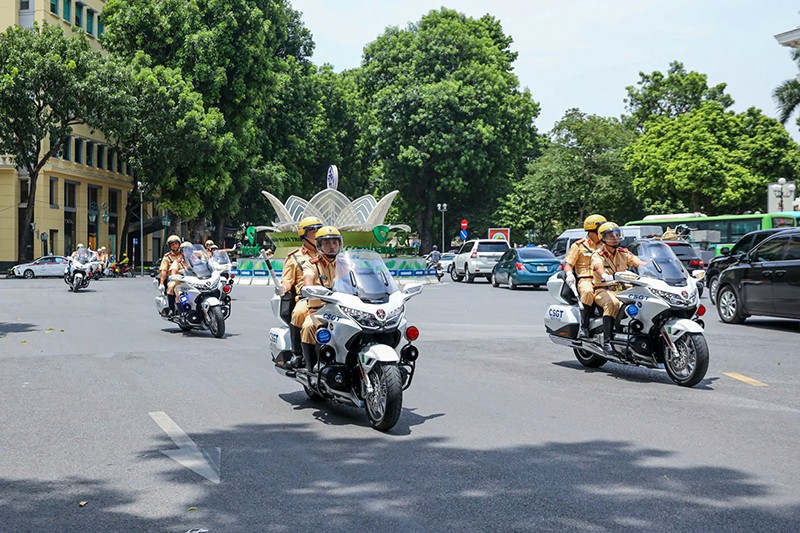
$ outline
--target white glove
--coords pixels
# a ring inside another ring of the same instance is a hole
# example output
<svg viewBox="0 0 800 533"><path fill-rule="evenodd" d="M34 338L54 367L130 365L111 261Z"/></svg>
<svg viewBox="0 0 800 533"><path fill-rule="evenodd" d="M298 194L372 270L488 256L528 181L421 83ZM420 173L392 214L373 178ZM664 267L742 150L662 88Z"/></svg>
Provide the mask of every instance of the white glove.
<svg viewBox="0 0 800 533"><path fill-rule="evenodd" d="M159 284L159 290L162 295L165 293L165 286L163 284Z"/></svg>
<svg viewBox="0 0 800 533"><path fill-rule="evenodd" d="M280 297L282 297L287 291L285 287L281 284L280 283L275 286L275 294Z"/></svg>
<svg viewBox="0 0 800 533"><path fill-rule="evenodd" d="M603 273L601 277L603 281L607 283L611 283L615 281L612 275L611 275L607 273Z"/></svg>
<svg viewBox="0 0 800 533"><path fill-rule="evenodd" d="M565 275L565 280L568 286L570 286L574 291L576 284L576 280L573 271L568 271Z"/></svg>

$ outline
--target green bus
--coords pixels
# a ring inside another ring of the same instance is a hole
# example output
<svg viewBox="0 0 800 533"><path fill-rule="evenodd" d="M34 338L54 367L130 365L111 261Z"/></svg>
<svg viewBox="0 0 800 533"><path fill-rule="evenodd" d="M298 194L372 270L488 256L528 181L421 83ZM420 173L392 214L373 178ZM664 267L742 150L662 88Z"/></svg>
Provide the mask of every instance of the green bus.
<svg viewBox="0 0 800 533"><path fill-rule="evenodd" d="M692 213L657 215L648 215L641 220L628 222L627 226L655 225L661 226L663 231L667 231L668 227L674 229L679 225L683 225L690 229L688 239L702 250L706 250L720 256L723 248L729 248L748 232L764 229L797 227L800 216L800 212L776 212L778 213L707 216L700 213Z"/></svg>

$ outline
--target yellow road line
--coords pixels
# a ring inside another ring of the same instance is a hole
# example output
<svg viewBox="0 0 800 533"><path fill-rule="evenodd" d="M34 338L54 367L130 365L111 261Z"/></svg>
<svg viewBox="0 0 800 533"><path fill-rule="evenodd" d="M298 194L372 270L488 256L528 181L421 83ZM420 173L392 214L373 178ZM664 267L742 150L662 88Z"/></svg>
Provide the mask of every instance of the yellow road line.
<svg viewBox="0 0 800 533"><path fill-rule="evenodd" d="M735 373L723 373L723 375L727 376L732 378L749 384L753 386L768 386L767 384L752 378L750 378L741 374Z"/></svg>

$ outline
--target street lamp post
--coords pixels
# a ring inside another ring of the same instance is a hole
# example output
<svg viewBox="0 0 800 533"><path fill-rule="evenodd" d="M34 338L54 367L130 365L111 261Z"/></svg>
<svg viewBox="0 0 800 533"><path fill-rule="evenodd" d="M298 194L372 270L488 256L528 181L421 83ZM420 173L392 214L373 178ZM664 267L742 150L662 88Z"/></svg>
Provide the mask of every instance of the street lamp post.
<svg viewBox="0 0 800 533"><path fill-rule="evenodd" d="M792 198L795 191L795 183L787 183L786 178L780 177L776 183L771 186L773 192L779 203L779 211L784 211L784 198Z"/></svg>
<svg viewBox="0 0 800 533"><path fill-rule="evenodd" d="M441 253L445 253L446 250L445 245L445 224L444 215L448 208L447 203L438 203L437 206L437 210L441 212L442 226L442 244Z"/></svg>

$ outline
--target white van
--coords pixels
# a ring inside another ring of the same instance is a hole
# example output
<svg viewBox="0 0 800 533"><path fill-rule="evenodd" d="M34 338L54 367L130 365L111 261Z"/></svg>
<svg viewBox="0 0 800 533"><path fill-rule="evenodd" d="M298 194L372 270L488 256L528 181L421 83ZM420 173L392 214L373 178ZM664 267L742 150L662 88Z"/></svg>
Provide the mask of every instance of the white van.
<svg viewBox="0 0 800 533"><path fill-rule="evenodd" d="M553 243L550 248L554 255L559 259L563 259L569 249L574 242L585 237L587 232L582 228L572 228L564 231ZM661 236L663 232L660 226L652 225L646 226L619 226L622 231L623 238L621 246L627 246L636 239L651 236Z"/></svg>

